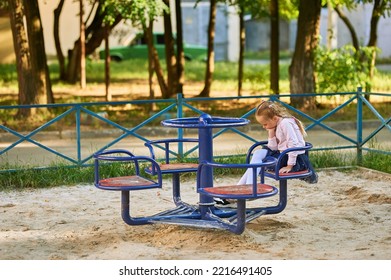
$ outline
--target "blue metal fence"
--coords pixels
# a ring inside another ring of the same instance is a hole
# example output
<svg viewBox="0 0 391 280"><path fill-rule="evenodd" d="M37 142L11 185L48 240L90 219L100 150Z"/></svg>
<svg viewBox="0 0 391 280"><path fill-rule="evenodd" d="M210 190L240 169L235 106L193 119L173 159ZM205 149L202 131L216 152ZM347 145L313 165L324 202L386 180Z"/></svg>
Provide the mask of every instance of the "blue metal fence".
<svg viewBox="0 0 391 280"><path fill-rule="evenodd" d="M0 140L2 135L11 135L13 140L1 140L0 153L1 164L0 165L0 172L6 172L26 167L21 163L13 166L6 164L8 153L13 150L23 141L61 158L70 166L84 166L90 164L94 152L106 150L127 137L134 137L144 142L151 139L138 132L143 128L150 126L163 118L172 117L181 118L190 114L197 115L204 112L200 109L190 104L194 103L202 108L201 104L211 104L216 101L227 101L249 99L254 100L254 105L261 99L270 99L280 103L291 111L300 116L301 120L305 122L307 131L320 127L350 143L349 145L340 145L329 147L315 147L314 150L326 150L355 149L359 162L362 157L363 151L369 151L391 155L390 151L364 146L381 131L385 130L391 133L391 109L386 116L382 116L365 97L368 93L363 93L360 88L356 92L321 94L270 95L237 97L201 98L184 98L182 94L178 94L176 98L171 99L143 100L116 102L73 103L63 104L31 105L0 106L0 110L9 115L14 114L16 110L23 108L39 108L56 109L64 111L45 123L29 132L16 131L3 122L0 126ZM75 135L76 141L74 147L76 157L71 157L52 148L33 138L41 132L57 124L68 117L74 118L75 126ZM84 128L82 121L82 114L99 121L118 130L122 133L96 150L91 152L87 155L82 156L82 135ZM117 106L133 106L135 105L158 106L162 108L137 125L130 128L113 121L99 113L109 107L113 108ZM346 100L318 120L290 105L289 99L299 97L305 97L328 98L337 96ZM327 125L325 121L339 111L351 104L355 104L357 113L356 120L356 137L352 138ZM380 123L367 137L363 137L363 105L367 106ZM252 142L260 141L250 136L246 132L236 128L225 128L214 132L214 138L229 131L237 134ZM199 148L196 146L184 153L183 146L178 146L176 150L172 150L171 154L175 157L186 157ZM235 110L230 111L228 116L248 118L253 115L255 108L240 116L235 116ZM371 97L380 96L390 98L391 94L379 93L370 93ZM184 129L177 129L177 138L184 138ZM33 167L36 168L43 168L47 165Z"/></svg>

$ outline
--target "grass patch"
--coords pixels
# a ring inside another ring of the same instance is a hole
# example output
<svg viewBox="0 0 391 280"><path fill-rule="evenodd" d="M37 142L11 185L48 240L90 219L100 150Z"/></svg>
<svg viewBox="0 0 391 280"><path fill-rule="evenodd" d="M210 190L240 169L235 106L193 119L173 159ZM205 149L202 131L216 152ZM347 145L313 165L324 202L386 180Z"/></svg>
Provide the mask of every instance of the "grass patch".
<svg viewBox="0 0 391 280"><path fill-rule="evenodd" d="M319 168L342 167L348 166L352 166L356 165L356 161L355 156L353 153L333 151L318 151L314 152L310 152L310 160L312 164L315 169Z"/></svg>
<svg viewBox="0 0 391 280"><path fill-rule="evenodd" d="M363 157L363 159L362 166L365 167L376 170L384 172L389 173L391 174L391 164L390 166L391 159L391 155L381 154L374 152L367 152Z"/></svg>
<svg viewBox="0 0 391 280"><path fill-rule="evenodd" d="M362 162L362 166L365 167L376 170L384 172L389 173L391 174L391 166L390 164L391 160L391 156L390 154L386 154L373 151L364 151L363 153ZM370 142L369 144L369 148L372 149L379 151L385 151L390 153L391 151L391 150L385 148L375 142Z"/></svg>
<svg viewBox="0 0 391 280"><path fill-rule="evenodd" d="M73 167L59 166L46 169L25 169L0 173L0 190L4 191L7 190L17 190L32 189L45 188L66 185L74 185L82 183L93 183L93 167Z"/></svg>

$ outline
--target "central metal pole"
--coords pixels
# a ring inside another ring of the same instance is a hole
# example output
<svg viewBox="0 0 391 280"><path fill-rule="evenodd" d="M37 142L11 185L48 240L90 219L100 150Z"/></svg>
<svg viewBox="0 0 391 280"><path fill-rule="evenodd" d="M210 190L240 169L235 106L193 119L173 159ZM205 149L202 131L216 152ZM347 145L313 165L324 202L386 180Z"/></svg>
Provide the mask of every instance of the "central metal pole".
<svg viewBox="0 0 391 280"><path fill-rule="evenodd" d="M199 126L198 130L199 134L199 163L202 163L204 161L213 162L213 131L211 126L208 125L212 122L211 116L206 114L202 114L199 119ZM201 215L204 219L206 213L209 212L209 208L214 206L214 202L212 197L200 194L200 202L199 207ZM201 179L201 187L213 187L213 169L210 167L206 167L204 174Z"/></svg>

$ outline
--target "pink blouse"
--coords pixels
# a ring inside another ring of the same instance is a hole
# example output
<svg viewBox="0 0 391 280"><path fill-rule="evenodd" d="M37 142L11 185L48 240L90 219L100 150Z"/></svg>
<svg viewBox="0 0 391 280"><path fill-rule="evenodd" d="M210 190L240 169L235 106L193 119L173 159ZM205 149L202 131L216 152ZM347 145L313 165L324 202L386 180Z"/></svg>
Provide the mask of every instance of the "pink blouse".
<svg viewBox="0 0 391 280"><path fill-rule="evenodd" d="M277 136L268 139L267 147L270 149L275 151L278 150L281 152L289 148L298 147L304 147L305 143L303 135L300 130L294 118L281 118L277 124L275 135ZM299 154L304 154L306 151L294 151L288 153L288 165L296 165L296 159Z"/></svg>

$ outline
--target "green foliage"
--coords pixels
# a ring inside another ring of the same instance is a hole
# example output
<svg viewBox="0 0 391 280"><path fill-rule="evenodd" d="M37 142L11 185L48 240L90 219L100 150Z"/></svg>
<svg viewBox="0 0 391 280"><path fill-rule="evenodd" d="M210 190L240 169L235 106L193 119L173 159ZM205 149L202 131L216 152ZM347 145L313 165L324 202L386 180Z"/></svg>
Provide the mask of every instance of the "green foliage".
<svg viewBox="0 0 391 280"><path fill-rule="evenodd" d="M328 50L324 47L318 47L315 52L315 70L317 74L317 92L340 92L351 91L351 89L360 86L366 89L371 87L370 74L370 63L367 58L371 57L374 50L372 47L363 47L357 52L352 45L347 45L341 48L333 50Z"/></svg>
<svg viewBox="0 0 391 280"><path fill-rule="evenodd" d="M6 0L0 0L0 9L2 9L7 10L9 6L8 1Z"/></svg>
<svg viewBox="0 0 391 280"><path fill-rule="evenodd" d="M270 0L260 0L256 1L252 0L230 0L231 5L237 5L243 8L246 14L251 14L251 18L268 18L270 15ZM298 16L298 0L278 0L279 8L279 14L281 18L287 20L299 17Z"/></svg>
<svg viewBox="0 0 391 280"><path fill-rule="evenodd" d="M11 83L17 81L17 74L16 65L14 64L0 64L0 86L5 85L3 84Z"/></svg>
<svg viewBox="0 0 391 280"><path fill-rule="evenodd" d="M164 11L168 11L167 7L162 0L123 0L119 1L115 0L106 0L104 3L104 10L106 14L105 20L111 24L115 21L116 16L121 15L125 19L131 20L134 25L143 27L148 26L149 21L151 21L162 15Z"/></svg>

